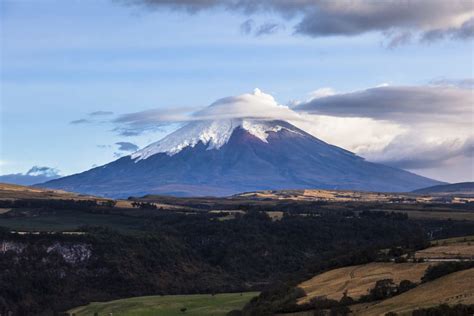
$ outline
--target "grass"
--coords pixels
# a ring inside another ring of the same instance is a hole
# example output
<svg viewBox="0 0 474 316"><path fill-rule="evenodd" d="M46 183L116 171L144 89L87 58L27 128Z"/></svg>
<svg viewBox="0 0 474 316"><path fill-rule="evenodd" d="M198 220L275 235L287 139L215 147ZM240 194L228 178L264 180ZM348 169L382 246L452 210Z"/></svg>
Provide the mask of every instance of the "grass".
<svg viewBox="0 0 474 316"><path fill-rule="evenodd" d="M99 316L103 315L126 316L153 316L157 315L164 316L181 316L185 315L190 316L223 316L231 310L240 309L249 301L259 293L255 292L245 292L243 293L231 293L217 294L213 296L209 294L185 295L151 296L137 297L118 300L107 302L97 302L91 303L85 306L74 308L68 312L77 316L93 315L97 312ZM187 309L181 312L182 307Z"/></svg>
<svg viewBox="0 0 474 316"><path fill-rule="evenodd" d="M411 315L411 311L419 308L423 308L445 304L453 305L460 304L474 304L474 268L453 273L430 282L424 283L413 289L400 295L378 302L366 304L361 304L352 308L354 315L362 315L366 316L375 315L384 315L389 312L395 312L399 315Z"/></svg>
<svg viewBox="0 0 474 316"><path fill-rule="evenodd" d="M332 270L318 275L298 285L301 288L308 294L300 300L299 303L304 303L315 297L325 296L330 299L340 300L346 290L347 295L357 300L362 295L367 294L368 290L374 287L377 280L386 279L390 278L397 284L404 280L409 280L413 282L419 282L425 271L430 264L428 263L391 263L378 262L361 265L346 267Z"/></svg>
<svg viewBox="0 0 474 316"><path fill-rule="evenodd" d="M454 244L464 242L474 242L474 235L467 235L469 236L452 237L454 238L441 239L435 240L430 243L433 245L443 245Z"/></svg>
<svg viewBox="0 0 474 316"><path fill-rule="evenodd" d="M446 244L442 243L439 245L430 247L416 252L415 257L418 258L433 258L454 259L459 258L466 259L470 259L474 258L474 242L468 241L470 242L459 242Z"/></svg>
<svg viewBox="0 0 474 316"><path fill-rule="evenodd" d="M474 259L474 235L467 235L469 236L454 237L452 238L435 240L431 242L431 247L418 251L414 254L416 258L428 258L459 259Z"/></svg>

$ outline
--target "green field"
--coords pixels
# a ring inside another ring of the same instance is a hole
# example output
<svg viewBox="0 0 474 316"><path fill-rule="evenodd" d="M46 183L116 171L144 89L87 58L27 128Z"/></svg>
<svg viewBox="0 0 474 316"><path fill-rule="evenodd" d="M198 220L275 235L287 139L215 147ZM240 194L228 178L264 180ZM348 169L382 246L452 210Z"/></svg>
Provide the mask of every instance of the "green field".
<svg viewBox="0 0 474 316"><path fill-rule="evenodd" d="M231 310L240 309L249 301L259 293L257 292L246 292L242 293L228 293L212 295L208 294L186 295L148 296L130 298L100 303L92 303L85 306L75 308L69 311L70 315L82 316L98 314L99 316L104 315L112 315L117 316L121 315L140 316L170 316L181 315L204 316L223 316ZM187 310L182 311L183 307Z"/></svg>

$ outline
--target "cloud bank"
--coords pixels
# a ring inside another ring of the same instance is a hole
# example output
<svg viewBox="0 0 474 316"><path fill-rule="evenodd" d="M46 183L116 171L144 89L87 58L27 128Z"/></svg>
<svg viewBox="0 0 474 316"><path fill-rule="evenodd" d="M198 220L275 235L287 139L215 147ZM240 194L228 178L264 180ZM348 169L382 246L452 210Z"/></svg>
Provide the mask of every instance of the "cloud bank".
<svg viewBox="0 0 474 316"><path fill-rule="evenodd" d="M373 133L386 136L382 142L370 141L369 135L367 145L359 144L354 140L345 146L372 161L380 162L397 167L409 169L419 169L444 166L448 163L454 163L458 160L471 157L473 152L474 97L472 89L467 88L472 79L463 80L444 80L436 85L416 86L385 86L313 99L299 104L295 110L309 115L335 117L345 120L349 118L358 119L380 125ZM472 165L467 167L472 174ZM360 130L367 129L362 124ZM390 125L392 131L386 131ZM346 137L353 138L349 133Z"/></svg>
<svg viewBox="0 0 474 316"><path fill-rule="evenodd" d="M141 5L146 8L153 9L167 9L184 11L190 13L194 13L206 10L222 9L239 13L248 16L259 13L270 14L275 14L287 20L297 20L293 33L306 35L312 37L341 36L354 36L370 32L382 32L389 40L388 46L392 47L406 43L416 34L423 42L430 42L443 39L462 40L474 37L474 2L463 0L414 0L410 1L400 0L377 1L369 0L336 1L326 0L171 0L119 0L119 2L131 5ZM249 34L253 28L252 22L248 19L240 29ZM273 29L268 25L265 29Z"/></svg>
<svg viewBox="0 0 474 316"><path fill-rule="evenodd" d="M385 86L343 94L339 94L315 99L300 104L294 109L313 114L326 115L342 117L366 117L381 120L388 120L401 122L412 121L433 121L437 116L445 120L463 121L472 119L463 115L472 111L473 94L471 90L445 86L423 86L419 87L409 86Z"/></svg>

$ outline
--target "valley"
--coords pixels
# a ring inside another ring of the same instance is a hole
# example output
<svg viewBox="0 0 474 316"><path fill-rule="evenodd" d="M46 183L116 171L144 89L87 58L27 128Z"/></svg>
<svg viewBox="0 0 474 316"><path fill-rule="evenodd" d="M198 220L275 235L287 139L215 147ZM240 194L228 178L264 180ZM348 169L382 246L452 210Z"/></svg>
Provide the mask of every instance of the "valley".
<svg viewBox="0 0 474 316"><path fill-rule="evenodd" d="M211 197L185 198L149 195L119 200L25 187L2 185L0 192L2 213L0 217L1 237L0 265L7 268L0 276L0 294L10 302L7 308L21 315L31 313L46 315L55 311L62 312L78 306L84 306L76 311L97 311L117 308L127 310L128 306L144 306L145 316L148 306L152 312L154 304L165 308L161 302L171 295L203 295L207 297L224 293L262 293L248 303L236 298L244 315L272 315L282 311L293 312L306 308L315 298L324 297L335 303L345 295L360 301L380 279L392 279L395 285L405 280L417 285L430 266L447 261L472 261L472 247L469 235L474 235L473 204L431 200L423 194L423 202L410 199L405 201L385 199L376 200L377 193L345 192L316 190L310 194L291 191L265 193L255 192L220 198ZM193 316L193 306L205 308L207 302L198 300L186 313ZM360 196L366 194L370 199L347 199L347 195ZM170 303L172 316L180 303ZM267 298L287 297L277 303ZM45 286L40 288L29 287L39 282ZM156 299L139 297L159 294ZM117 300L126 300L107 303L87 303ZM296 288L303 290L305 295L297 294ZM322 195L333 198L321 200ZM23 274L25 268L32 273Z"/></svg>

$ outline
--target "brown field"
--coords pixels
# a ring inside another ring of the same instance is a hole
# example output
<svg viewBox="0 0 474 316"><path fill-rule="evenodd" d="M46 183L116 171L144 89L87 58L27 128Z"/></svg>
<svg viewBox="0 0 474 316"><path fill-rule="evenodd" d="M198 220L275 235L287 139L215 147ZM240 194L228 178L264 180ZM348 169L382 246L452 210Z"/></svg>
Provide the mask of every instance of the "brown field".
<svg viewBox="0 0 474 316"><path fill-rule="evenodd" d="M7 200L30 199L44 199L87 200L94 200L100 202L106 201L110 199L87 195L78 194L59 190L54 190L38 188L34 187L0 183L0 199ZM187 207L162 203L154 203L158 208L162 208L166 210L181 209L187 209ZM115 208L119 208L130 209L134 207L130 204L134 201L124 200L116 200ZM0 209L0 215L2 212ZM5 209L3 213L6 213Z"/></svg>
<svg viewBox="0 0 474 316"><path fill-rule="evenodd" d="M390 298L378 303L374 303L354 305L352 308L354 315L383 315L390 311L398 313L400 315L411 315L411 311L419 308L423 308L445 304L453 305L458 304L474 304L474 268L467 270L456 272L427 283L422 284L415 288L403 294Z"/></svg>
<svg viewBox="0 0 474 316"><path fill-rule="evenodd" d="M35 187L27 186L23 186L10 184L0 183L0 199L8 199L12 200L19 199L74 199L81 200L92 199L104 201L107 199L73 193L60 190L43 189Z"/></svg>
<svg viewBox="0 0 474 316"><path fill-rule="evenodd" d="M460 242L448 244L442 244L418 251L415 254L415 258L422 258L433 259L437 258L450 259L457 259L455 258L464 259L474 259L474 242L471 242Z"/></svg>
<svg viewBox="0 0 474 316"><path fill-rule="evenodd" d="M320 201L343 202L376 202L404 204L423 203L435 203L440 201L443 203L449 200L453 203L466 203L474 200L474 197L470 197L463 195L452 194L442 195L422 195L410 193L388 193L360 191L334 190L308 189L305 190L269 190L250 192L235 195L234 197L261 200L284 200L307 201Z"/></svg>
<svg viewBox="0 0 474 316"><path fill-rule="evenodd" d="M258 199L294 200L301 201L326 201L349 202L359 201L364 202L388 202L394 200L394 199L415 201L422 202L428 202L432 200L432 197L422 196L418 196L410 194L388 193L367 192L351 191L325 190L308 189L306 190L281 190L277 191L269 190L243 193L236 196L240 197Z"/></svg>
<svg viewBox="0 0 474 316"><path fill-rule="evenodd" d="M379 263L371 263L363 265L353 266L336 269L318 275L298 285L301 288L305 291L307 295L299 300L298 303L305 303L315 297L320 297L324 296L330 299L338 300L342 297L344 292L347 291L347 295L355 299L367 293L370 289L374 287L377 280L390 278L397 284L404 280L409 280L413 282L419 282L425 271L431 265L428 263L389 263L381 262Z"/></svg>

